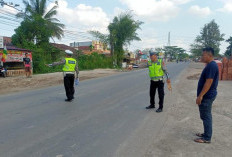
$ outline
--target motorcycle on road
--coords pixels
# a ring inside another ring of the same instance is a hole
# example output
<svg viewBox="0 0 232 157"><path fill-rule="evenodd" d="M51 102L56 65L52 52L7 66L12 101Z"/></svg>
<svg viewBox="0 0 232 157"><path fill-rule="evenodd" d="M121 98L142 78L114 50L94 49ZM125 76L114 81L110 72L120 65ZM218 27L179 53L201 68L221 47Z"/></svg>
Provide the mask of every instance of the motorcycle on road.
<svg viewBox="0 0 232 157"><path fill-rule="evenodd" d="M0 67L0 76L4 77L5 79L6 75L6 70L1 64Z"/></svg>

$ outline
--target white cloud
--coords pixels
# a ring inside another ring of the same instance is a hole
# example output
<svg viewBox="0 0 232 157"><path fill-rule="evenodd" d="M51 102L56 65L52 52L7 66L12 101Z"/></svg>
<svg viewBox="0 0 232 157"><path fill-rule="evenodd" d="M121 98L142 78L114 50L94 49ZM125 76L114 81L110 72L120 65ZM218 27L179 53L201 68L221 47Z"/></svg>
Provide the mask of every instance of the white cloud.
<svg viewBox="0 0 232 157"><path fill-rule="evenodd" d="M167 39L162 39L154 37L152 38L146 37L142 37L142 41L138 42L137 41L132 43L132 46L131 44L130 49L134 50L139 49L153 48L164 48L162 47L167 46ZM188 51L189 51L190 47L190 43L186 42L186 40L184 39L177 39L170 44L173 46L177 46L182 48Z"/></svg>
<svg viewBox="0 0 232 157"><path fill-rule="evenodd" d="M180 38L178 39L176 39L172 44L176 46L180 47L186 50L187 51L191 50L190 49L190 44L194 42L192 41L193 42L189 41L187 43L186 39Z"/></svg>
<svg viewBox="0 0 232 157"><path fill-rule="evenodd" d="M223 8L218 9L217 11L224 12L232 13L232 1L225 1L224 4Z"/></svg>
<svg viewBox="0 0 232 157"><path fill-rule="evenodd" d="M86 30L98 30L104 32L106 32L108 24L109 24L110 20L105 12L99 7L94 7L83 4L80 4L73 8L69 8L66 0L60 0L58 1L59 7L57 10L58 11L57 18L66 23L66 25L72 26L78 28L83 28ZM54 5L52 4L48 7L50 8Z"/></svg>
<svg viewBox="0 0 232 157"><path fill-rule="evenodd" d="M120 14L125 12L126 11L120 8L116 7L114 9L113 17L116 16L118 16Z"/></svg>
<svg viewBox="0 0 232 157"><path fill-rule="evenodd" d="M180 9L178 6L179 5L184 4L190 2L190 0L120 0L122 4L124 4L129 8L127 9L133 10L135 14L139 16L141 18L148 21L166 21L174 17L176 17Z"/></svg>
<svg viewBox="0 0 232 157"><path fill-rule="evenodd" d="M172 0L174 3L179 4L185 4L193 0Z"/></svg>
<svg viewBox="0 0 232 157"><path fill-rule="evenodd" d="M147 28L142 30L141 30L138 32L139 34L140 39L141 37L141 41L137 41L131 42L133 43L129 46L130 50L134 50L133 51L137 49L144 50L142 49L153 48L157 48L162 47L166 45L167 45L167 36L156 36L158 35L155 29L154 31L154 28Z"/></svg>
<svg viewBox="0 0 232 157"><path fill-rule="evenodd" d="M192 13L190 14L195 15L201 17L206 17L210 15L212 13L209 7L201 8L199 6L195 5L193 7L192 5L189 9L189 13Z"/></svg>

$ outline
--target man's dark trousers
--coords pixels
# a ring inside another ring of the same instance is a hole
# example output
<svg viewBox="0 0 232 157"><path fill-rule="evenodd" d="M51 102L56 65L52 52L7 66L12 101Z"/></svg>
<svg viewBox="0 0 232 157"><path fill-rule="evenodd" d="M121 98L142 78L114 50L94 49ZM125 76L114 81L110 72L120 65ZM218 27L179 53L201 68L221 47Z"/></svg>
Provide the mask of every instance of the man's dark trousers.
<svg viewBox="0 0 232 157"><path fill-rule="evenodd" d="M164 95L164 84L163 80L157 81L152 81L151 79L150 88L150 104L151 106L155 105L155 98L156 90L158 87L159 102L159 108L162 109L163 109Z"/></svg>
<svg viewBox="0 0 232 157"><path fill-rule="evenodd" d="M74 87L74 83L75 75L73 74L66 74L66 76L64 78L64 83L66 94L68 100L72 100L74 97L75 90Z"/></svg>
<svg viewBox="0 0 232 157"><path fill-rule="evenodd" d="M199 104L200 118L202 119L204 128L204 132L203 136L204 140L209 141L211 141L212 133L212 115L211 110L212 112L212 106L213 102L215 99L215 97L210 99L204 99L203 97L203 99L200 105Z"/></svg>

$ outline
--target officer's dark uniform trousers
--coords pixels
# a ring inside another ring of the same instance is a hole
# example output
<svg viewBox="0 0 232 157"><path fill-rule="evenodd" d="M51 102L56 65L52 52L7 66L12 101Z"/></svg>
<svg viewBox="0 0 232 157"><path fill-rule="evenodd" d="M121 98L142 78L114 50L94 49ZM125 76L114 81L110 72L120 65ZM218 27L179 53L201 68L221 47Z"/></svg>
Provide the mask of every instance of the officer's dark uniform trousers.
<svg viewBox="0 0 232 157"><path fill-rule="evenodd" d="M155 97L156 91L158 88L159 103L159 108L162 109L163 109L164 97L165 93L164 95L164 84L163 80L157 81L152 81L151 79L150 88L150 105L155 106Z"/></svg>
<svg viewBox="0 0 232 157"><path fill-rule="evenodd" d="M66 74L64 77L64 85L66 93L67 98L70 100L72 100L74 98L74 94L75 92L74 85L75 75L73 74Z"/></svg>

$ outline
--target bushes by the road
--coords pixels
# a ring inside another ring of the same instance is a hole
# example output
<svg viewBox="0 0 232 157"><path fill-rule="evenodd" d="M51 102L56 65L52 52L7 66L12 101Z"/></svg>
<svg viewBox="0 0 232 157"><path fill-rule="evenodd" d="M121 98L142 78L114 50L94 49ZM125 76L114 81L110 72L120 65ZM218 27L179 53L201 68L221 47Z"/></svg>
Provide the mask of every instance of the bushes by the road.
<svg viewBox="0 0 232 157"><path fill-rule="evenodd" d="M61 72L63 67L62 65L53 67L48 67L44 65L59 61L65 57L65 52L59 49L50 44L44 43L43 44L37 45L32 45L34 44L24 46L20 45L16 45L19 47L28 49L32 51L33 61L33 70L34 74L38 74L56 72ZM74 53L74 58L76 58L78 62L79 69L82 70L90 70L100 68L113 68L113 61L111 57L106 57L105 55L99 54L95 52L90 55L85 55L80 53L82 52L78 51L72 53Z"/></svg>
<svg viewBox="0 0 232 157"><path fill-rule="evenodd" d="M63 51L58 50L54 48L50 48L50 50L51 51L47 52L42 49L36 49L33 53L33 69L35 74L47 73L56 72L61 72L63 67L62 65L53 67L48 67L44 65L46 64L59 61L64 58L65 54ZM90 70L100 68L113 68L113 62L111 57L107 57L104 55L96 53L92 53L91 55L79 55L75 54L74 57L75 58L76 58L78 62L79 70Z"/></svg>
<svg viewBox="0 0 232 157"><path fill-rule="evenodd" d="M81 70L89 70L99 68L113 68L113 62L111 57L107 57L104 55L96 53L92 53L91 55L81 55L77 58L80 71Z"/></svg>
<svg viewBox="0 0 232 157"><path fill-rule="evenodd" d="M42 45L44 46L33 48L32 52L33 50L32 56L33 54L33 72L36 74L48 73L55 72L60 72L62 70L62 66L48 67L44 65L47 64L57 61L59 61L61 58L61 56L64 56L64 52L50 45Z"/></svg>

